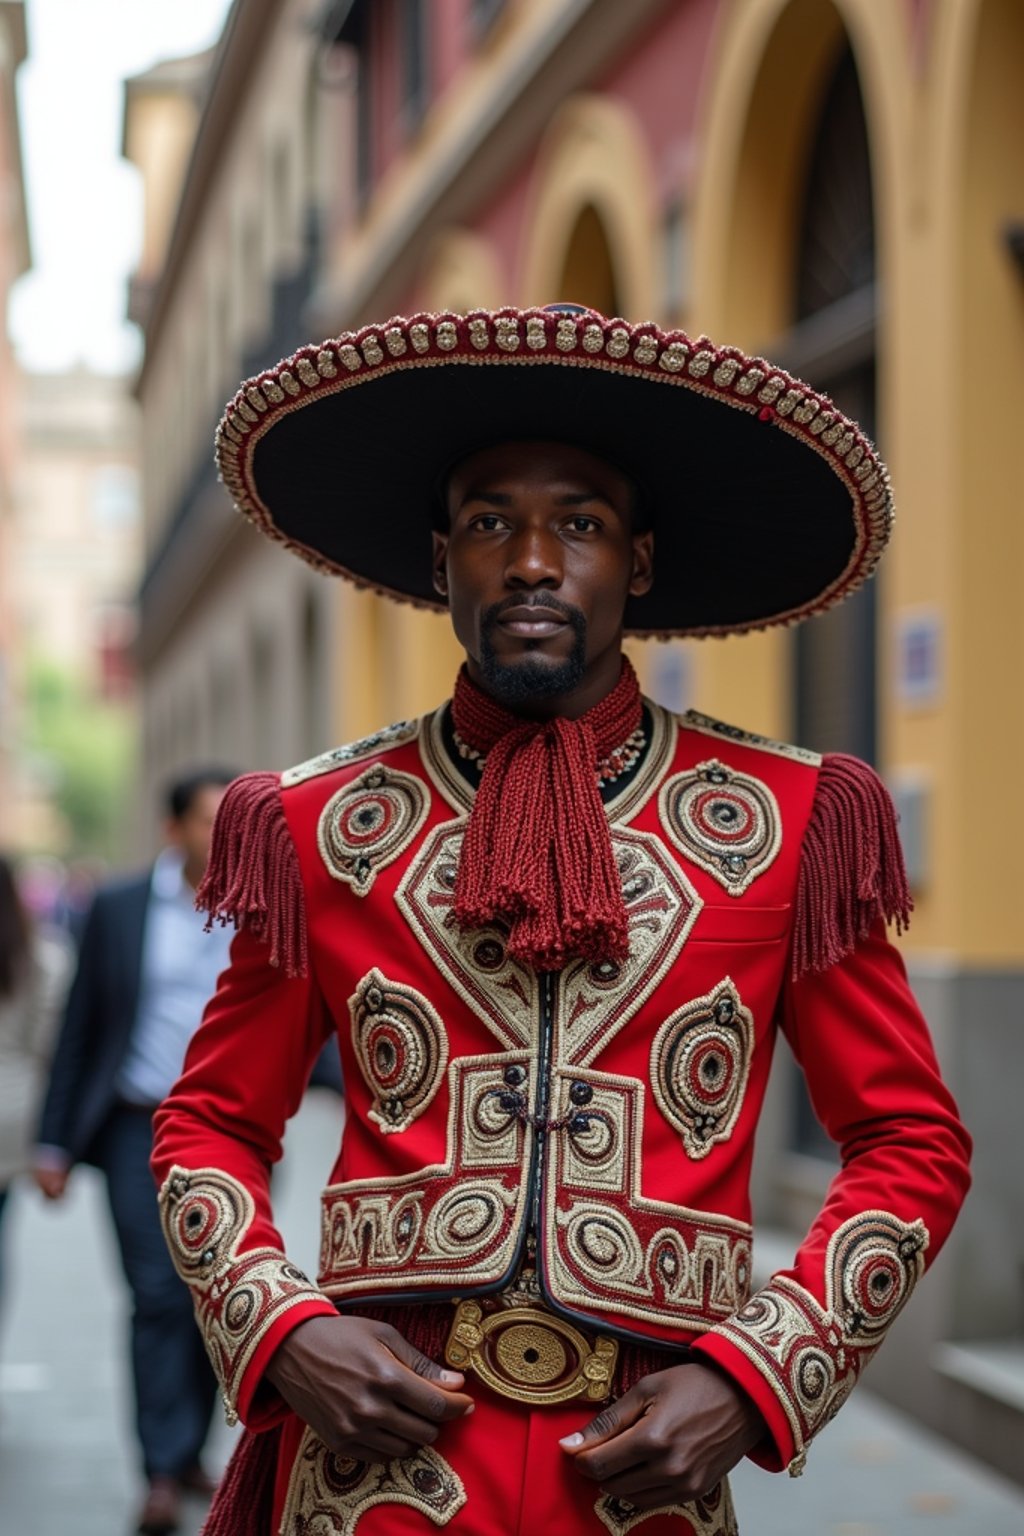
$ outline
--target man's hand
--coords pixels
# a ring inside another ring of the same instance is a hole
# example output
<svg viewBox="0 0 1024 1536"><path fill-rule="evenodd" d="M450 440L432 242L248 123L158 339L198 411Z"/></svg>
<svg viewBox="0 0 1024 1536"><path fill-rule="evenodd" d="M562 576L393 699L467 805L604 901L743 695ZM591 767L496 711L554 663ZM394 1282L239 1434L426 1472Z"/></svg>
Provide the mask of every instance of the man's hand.
<svg viewBox="0 0 1024 1536"><path fill-rule="evenodd" d="M672 1503L692 1501L712 1491L722 1478L766 1433L765 1422L752 1400L716 1370L693 1362L647 1376L621 1398L604 1409L579 1434L568 1436L560 1442L582 1473L600 1485L603 1492L625 1500L641 1511Z"/></svg>
<svg viewBox="0 0 1024 1536"><path fill-rule="evenodd" d="M358 1317L320 1317L310 1318L291 1332L272 1357L265 1376L289 1405L333 1452L351 1459L376 1462L411 1456L421 1447L434 1443L443 1424L473 1411L472 1399L458 1390L464 1383L462 1374L443 1369L416 1349L390 1324Z"/></svg>
<svg viewBox="0 0 1024 1536"><path fill-rule="evenodd" d="M66 1190L70 1170L40 1163L32 1166L32 1176L37 1186L48 1200L56 1201L62 1198Z"/></svg>

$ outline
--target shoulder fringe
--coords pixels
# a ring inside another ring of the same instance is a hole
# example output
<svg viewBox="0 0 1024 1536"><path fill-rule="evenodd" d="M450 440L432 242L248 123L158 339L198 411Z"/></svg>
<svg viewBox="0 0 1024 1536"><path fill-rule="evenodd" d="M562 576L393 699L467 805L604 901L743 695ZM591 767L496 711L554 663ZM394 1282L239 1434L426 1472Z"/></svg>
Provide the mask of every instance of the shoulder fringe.
<svg viewBox="0 0 1024 1536"><path fill-rule="evenodd" d="M830 754L822 758L811 815L802 845L797 896L793 950L793 977L824 970L851 953L867 936L879 917L896 924L898 933L908 927L912 903L897 828L897 818L891 797L875 771L859 759L843 754Z"/></svg>
<svg viewBox="0 0 1024 1536"><path fill-rule="evenodd" d="M246 929L269 945L269 963L282 967L289 977L305 975L308 969L307 924L298 859L284 813L277 773L250 773L234 781L226 791L215 822L210 859L196 898L196 906L208 912L207 930L216 921Z"/></svg>

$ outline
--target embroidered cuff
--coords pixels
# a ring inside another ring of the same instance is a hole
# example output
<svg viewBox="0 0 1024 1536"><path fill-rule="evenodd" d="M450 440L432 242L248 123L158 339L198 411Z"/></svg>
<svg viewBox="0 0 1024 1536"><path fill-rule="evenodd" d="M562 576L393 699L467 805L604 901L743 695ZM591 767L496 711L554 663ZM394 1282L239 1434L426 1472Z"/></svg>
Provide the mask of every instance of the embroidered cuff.
<svg viewBox="0 0 1024 1536"><path fill-rule="evenodd" d="M332 1306L312 1282L277 1249L256 1247L239 1254L239 1248L255 1216L253 1199L243 1185L224 1172L209 1168L191 1171L174 1166L159 1195L162 1225L176 1270L191 1289L198 1324L222 1391L228 1423L236 1422L243 1378L264 1338L286 1312L315 1300L333 1312Z"/></svg>
<svg viewBox="0 0 1024 1536"><path fill-rule="evenodd" d="M795 1477L803 1470L808 1442L835 1415L910 1294L923 1268L929 1233L920 1219L908 1224L885 1212L870 1210L848 1220L832 1236L825 1259L825 1307L810 1292L787 1275L777 1275L732 1317L710 1330L696 1346L724 1364L716 1339L740 1352L767 1385L789 1428L793 1453L787 1469Z"/></svg>

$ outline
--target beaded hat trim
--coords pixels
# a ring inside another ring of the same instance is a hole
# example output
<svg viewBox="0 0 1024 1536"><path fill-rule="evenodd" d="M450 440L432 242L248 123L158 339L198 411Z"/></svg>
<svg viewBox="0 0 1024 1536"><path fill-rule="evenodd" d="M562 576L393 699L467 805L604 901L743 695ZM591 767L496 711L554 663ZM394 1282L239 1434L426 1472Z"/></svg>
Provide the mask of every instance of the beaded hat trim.
<svg viewBox="0 0 1024 1536"><path fill-rule="evenodd" d="M638 442L638 480L656 482L654 525L660 555L666 529L709 505L707 486L725 486L724 508L705 515L706 544L716 547L713 561L693 543L693 559L703 563L698 591L723 593L715 613L670 612L672 585L692 546L671 528L673 571L654 585L657 599L632 599L625 628L637 635L728 634L797 622L842 600L871 576L890 534L893 512L888 473L865 434L825 397L763 359L647 323L635 325L595 313L511 309L397 317L307 348L245 382L226 409L215 436L220 476L240 511L260 529L311 564L392 598L442 610L425 577L432 466L424 460L425 445L454 463L461 433L464 453L508 437L522 400L533 400L546 429L533 434L559 440L567 403L590 424L598 453L612 425L624 443ZM370 518L388 526L393 553L370 562L354 547L352 531ZM409 384L356 402L355 390L411 371L426 371L411 399ZM793 561L810 557L808 591L794 594ZM729 609L730 582L746 586L742 612ZM440 370L456 370L461 378L439 399ZM412 576L412 535L422 525L424 544ZM704 453L705 481L694 491L691 465ZM734 413L730 421L696 403L699 398ZM439 412L429 429L420 422L418 406ZM624 393L609 394L609 374L629 383ZM502 384L488 407L488 382L501 373ZM421 493L417 507L407 508L411 485ZM706 448L708 421L721 440ZM767 539L778 554L766 563Z"/></svg>

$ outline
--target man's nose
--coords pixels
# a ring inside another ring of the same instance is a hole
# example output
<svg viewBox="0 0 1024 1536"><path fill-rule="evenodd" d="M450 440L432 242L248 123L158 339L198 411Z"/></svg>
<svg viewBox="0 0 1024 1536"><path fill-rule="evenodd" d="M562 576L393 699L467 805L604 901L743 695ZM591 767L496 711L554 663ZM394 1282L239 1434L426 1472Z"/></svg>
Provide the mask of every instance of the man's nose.
<svg viewBox="0 0 1024 1536"><path fill-rule="evenodd" d="M524 529L515 536L507 547L506 582L510 587L557 587L561 585L563 575L560 543L556 537L542 529Z"/></svg>

